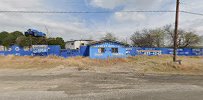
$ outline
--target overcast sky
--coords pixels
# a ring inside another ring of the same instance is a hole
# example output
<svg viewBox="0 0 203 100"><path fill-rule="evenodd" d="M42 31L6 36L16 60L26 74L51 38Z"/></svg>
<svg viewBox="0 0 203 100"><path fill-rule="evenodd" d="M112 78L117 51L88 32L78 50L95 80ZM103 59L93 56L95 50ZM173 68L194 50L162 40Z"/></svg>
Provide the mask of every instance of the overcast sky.
<svg viewBox="0 0 203 100"><path fill-rule="evenodd" d="M115 11L137 10L175 10L175 6L176 0L0 0L0 10L8 10L39 11L95 11L114 11L116 13L102 13L94 14L96 13L88 14L34 14L0 13L0 31L16 31L14 30L24 31L29 28L33 28L45 32L47 32L45 27L47 27L49 32L48 36L62 36L65 40L76 39L98 39L102 37L105 33L110 32L115 34L120 39L128 37L136 31L145 28L154 28L163 26L167 24L174 24L175 14L173 13L121 13ZM180 28L188 30L195 31L200 35L203 35L203 16L193 15L181 13L180 20ZM203 0L181 0L181 10L191 11L192 12L203 13Z"/></svg>

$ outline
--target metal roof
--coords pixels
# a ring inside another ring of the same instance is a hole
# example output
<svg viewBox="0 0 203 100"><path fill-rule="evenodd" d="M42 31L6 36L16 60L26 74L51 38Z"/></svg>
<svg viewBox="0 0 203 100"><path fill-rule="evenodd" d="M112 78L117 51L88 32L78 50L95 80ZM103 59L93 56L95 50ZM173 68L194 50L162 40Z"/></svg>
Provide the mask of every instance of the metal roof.
<svg viewBox="0 0 203 100"><path fill-rule="evenodd" d="M126 46L128 46L130 45L122 42L111 40L102 40L100 41L93 42L87 45L89 45L89 46L97 44L100 44L106 42L110 42L115 43Z"/></svg>
<svg viewBox="0 0 203 100"><path fill-rule="evenodd" d="M93 40L70 40L72 41L68 41L65 43L70 42L81 41L95 41Z"/></svg>

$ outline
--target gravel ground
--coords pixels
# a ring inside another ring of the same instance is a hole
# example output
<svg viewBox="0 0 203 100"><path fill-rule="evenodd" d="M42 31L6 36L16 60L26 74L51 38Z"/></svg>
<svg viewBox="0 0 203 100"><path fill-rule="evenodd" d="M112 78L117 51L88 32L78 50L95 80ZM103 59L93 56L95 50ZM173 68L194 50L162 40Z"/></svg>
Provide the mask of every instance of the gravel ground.
<svg viewBox="0 0 203 100"><path fill-rule="evenodd" d="M14 70L8 69L0 70L0 100L202 100L203 96L203 76L199 75L168 75L148 74L146 75L134 72L127 71L123 72L119 71L114 72L110 71L109 72L85 71L78 71L74 68L62 69L58 69L36 70Z"/></svg>

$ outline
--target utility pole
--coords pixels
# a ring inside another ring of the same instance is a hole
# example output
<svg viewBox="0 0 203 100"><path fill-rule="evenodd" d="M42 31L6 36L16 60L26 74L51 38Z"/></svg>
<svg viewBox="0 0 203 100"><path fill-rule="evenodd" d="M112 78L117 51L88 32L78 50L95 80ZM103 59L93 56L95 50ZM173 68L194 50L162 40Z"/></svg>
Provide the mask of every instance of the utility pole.
<svg viewBox="0 0 203 100"><path fill-rule="evenodd" d="M173 61L176 62L177 60L177 50L178 46L177 43L178 35L178 31L179 17L179 13L180 7L179 9L180 1L181 0L177 0L176 7L176 12L175 25L174 38L174 49L173 53L174 51L173 57Z"/></svg>

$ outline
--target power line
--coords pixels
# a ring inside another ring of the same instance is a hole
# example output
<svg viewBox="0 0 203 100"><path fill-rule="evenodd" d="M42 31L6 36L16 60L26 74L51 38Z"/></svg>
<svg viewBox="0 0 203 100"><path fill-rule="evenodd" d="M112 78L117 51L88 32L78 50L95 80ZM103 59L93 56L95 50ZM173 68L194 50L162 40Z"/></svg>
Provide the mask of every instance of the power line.
<svg viewBox="0 0 203 100"><path fill-rule="evenodd" d="M185 13L195 15L203 16L203 13L198 13L186 11L182 11L180 12Z"/></svg>
<svg viewBox="0 0 203 100"><path fill-rule="evenodd" d="M120 11L26 11L10 10L0 10L0 13L23 13L27 14L25 13L32 14L81 14L96 13L174 13L177 11L167 10L136 10ZM187 11L180 11L181 13L185 13L195 15L203 16L203 13L198 13Z"/></svg>
<svg viewBox="0 0 203 100"><path fill-rule="evenodd" d="M4 10L0 10L0 13L54 13L52 14L57 13L55 14L60 13L58 14L62 13L60 14L67 13L117 13L115 12L122 13L126 13L124 12L129 13L139 12L146 13L155 12L159 13L166 12L176 12L174 11L160 11L150 10L152 11L148 10L150 11L143 10L139 10L135 11L136 10L122 11L15 11L17 10L10 11Z"/></svg>

